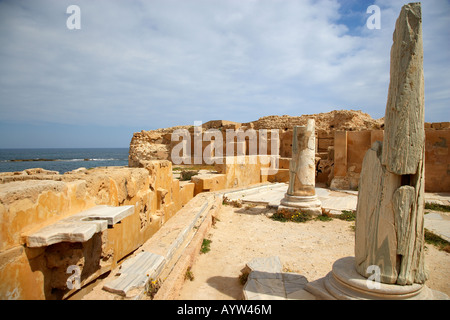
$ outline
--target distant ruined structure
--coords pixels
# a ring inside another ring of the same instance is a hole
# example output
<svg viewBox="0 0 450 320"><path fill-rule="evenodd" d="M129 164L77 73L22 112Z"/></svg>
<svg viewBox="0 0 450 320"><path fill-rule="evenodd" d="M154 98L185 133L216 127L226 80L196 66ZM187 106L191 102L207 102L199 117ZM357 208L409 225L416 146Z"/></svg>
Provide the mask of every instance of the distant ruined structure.
<svg viewBox="0 0 450 320"><path fill-rule="evenodd" d="M289 162L292 156L292 149L293 127L298 126L305 126L308 118L315 119L316 149L315 161L316 171L316 182L324 183L334 189L357 189L364 155L375 141L383 141L384 131L384 118L374 119L367 114L360 111L346 110L338 110L325 113L297 116L268 116L249 123L240 123L222 120L208 121L202 125L203 132L209 129L218 129L223 133L225 142L225 133L227 129L242 130L278 129L279 137L279 169L276 174L268 177L270 182L289 182ZM450 190L450 155L448 141L450 141L450 122L425 123L425 169L427 173L425 179L425 191L430 192L445 192ZM143 130L134 134L130 143L129 160L129 167L140 167L141 161L170 159L172 149L178 142L171 141L171 134L174 130L182 128L189 130L193 138L194 132L194 126L180 126L147 131ZM246 155L250 155L249 141L245 140ZM269 144L266 149L269 154L271 149ZM202 152L209 144L204 143ZM227 154L224 143L223 155Z"/></svg>

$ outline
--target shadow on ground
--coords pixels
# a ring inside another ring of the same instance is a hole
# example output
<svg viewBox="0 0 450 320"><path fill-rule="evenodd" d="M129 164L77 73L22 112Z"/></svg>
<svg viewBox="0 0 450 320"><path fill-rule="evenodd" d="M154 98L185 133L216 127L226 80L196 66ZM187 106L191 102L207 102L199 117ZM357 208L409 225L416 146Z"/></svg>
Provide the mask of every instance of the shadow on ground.
<svg viewBox="0 0 450 320"><path fill-rule="evenodd" d="M208 285L228 296L230 299L243 300L243 286L240 282L239 277L232 277L214 276L207 280Z"/></svg>

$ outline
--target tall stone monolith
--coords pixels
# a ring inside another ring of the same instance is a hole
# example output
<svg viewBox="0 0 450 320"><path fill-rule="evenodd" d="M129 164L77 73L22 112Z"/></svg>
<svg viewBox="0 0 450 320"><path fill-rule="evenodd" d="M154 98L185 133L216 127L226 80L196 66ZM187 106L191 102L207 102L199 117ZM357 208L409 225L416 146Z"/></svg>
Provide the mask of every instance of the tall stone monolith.
<svg viewBox="0 0 450 320"><path fill-rule="evenodd" d="M315 151L316 147L315 130L315 119L307 119L307 126L296 126L293 128L292 157L289 167L290 175L288 190L281 202L278 211L297 211L309 213L317 215L321 215L321 203L318 199L315 190Z"/></svg>
<svg viewBox="0 0 450 320"><path fill-rule="evenodd" d="M321 299L388 299L393 300L416 299L448 299L447 295L429 288L424 284L427 278L424 263L424 148L425 143L424 126L424 85L421 7L420 3L411 3L403 6L396 23L391 51L390 81L385 116L385 125L383 142L377 140L366 153L363 162L359 185L356 219L355 244L355 257L347 257L337 260L333 265L332 271L324 278L307 284L306 290Z"/></svg>
<svg viewBox="0 0 450 320"><path fill-rule="evenodd" d="M424 82L421 7L420 3L413 3L404 6L396 23L391 51L390 81L385 116L385 126L383 143L376 142L365 155L360 180L357 211L355 253L356 270L363 276L368 277L373 273L367 270L372 264L380 267L381 282L401 284L424 283L427 278L424 266L423 252L424 234L424 197L424 147L425 143L424 124Z"/></svg>

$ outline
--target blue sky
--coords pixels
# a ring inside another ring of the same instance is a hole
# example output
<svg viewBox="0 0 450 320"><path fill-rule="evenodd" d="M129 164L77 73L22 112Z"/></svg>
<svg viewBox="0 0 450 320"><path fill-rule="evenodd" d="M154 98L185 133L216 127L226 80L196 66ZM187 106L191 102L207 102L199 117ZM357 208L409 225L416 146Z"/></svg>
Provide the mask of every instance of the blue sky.
<svg viewBox="0 0 450 320"><path fill-rule="evenodd" d="M297 116L341 109L363 110L374 118L384 117L389 81L389 59L395 22L405 1L307 0L102 0L95 1L58 0L0 1L0 148L47 147L128 147L134 132L219 119L246 122L268 115L285 115ZM428 122L450 121L450 79L448 75L450 60L450 0L424 0L422 5L424 45L425 95L425 117ZM74 4L81 8L81 30L71 30L66 27L67 7ZM366 28L367 9L373 3L381 8L381 30Z"/></svg>

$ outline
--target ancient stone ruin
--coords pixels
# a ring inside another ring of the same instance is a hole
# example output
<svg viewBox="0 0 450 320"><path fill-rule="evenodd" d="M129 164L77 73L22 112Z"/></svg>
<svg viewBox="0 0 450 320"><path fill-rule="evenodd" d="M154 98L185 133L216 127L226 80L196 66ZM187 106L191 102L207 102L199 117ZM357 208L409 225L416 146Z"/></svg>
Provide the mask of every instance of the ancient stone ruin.
<svg viewBox="0 0 450 320"><path fill-rule="evenodd" d="M376 142L365 156L361 178L358 206L358 222L356 232L356 245L355 250L356 268L363 277L368 275L366 269L371 265L381 266L381 282L386 283L396 283L401 285L417 283L424 283L427 278L423 260L424 229L423 224L424 216L424 146L425 142L424 125L424 88L422 32L420 3L404 6L397 21L394 36L394 43L391 50L391 75L385 119L385 132L383 143Z"/></svg>
<svg viewBox="0 0 450 320"><path fill-rule="evenodd" d="M335 193L326 200L335 203L342 199L357 198L356 213L355 242L344 240L346 248L354 249L354 255L336 260L329 275L310 282L299 273L287 271L277 256L255 258L247 264L250 273L243 290L245 299L441 299L447 296L426 286L429 280L424 257L424 192L450 192L450 122L424 123L424 89L421 5L414 3L403 7L396 24L391 53L390 85L384 118L374 119L361 111L343 110L298 116L268 116L248 123L214 120L195 126L190 125L137 132L131 138L128 167L82 168L62 174L38 168L0 173L0 299L70 299L74 298L116 300L141 299L176 299L199 253L205 239L224 210L253 217L255 213L248 214L241 200L246 197L248 207L259 206L258 218L281 212L309 212L316 216L323 215L325 202L319 192ZM190 164L175 163L171 152L181 145L171 135L180 128L189 139L182 143L192 152L183 156ZM311 237L301 243L278 237L277 228L269 231L279 238L273 243L281 250L281 241L289 240L305 251L310 250ZM227 130L243 132L225 144ZM210 155L213 163L206 162L204 157L196 157L195 150L201 155ZM214 130L215 140L204 139L210 129ZM249 223L241 228L257 233ZM324 241L321 248L333 247L333 243ZM298 258L299 251L287 252ZM268 256L279 252L263 252ZM238 278L228 278L235 284Z"/></svg>
<svg viewBox="0 0 450 320"><path fill-rule="evenodd" d="M332 272L324 279L308 285L308 291L323 298L336 299L432 299L443 297L441 293L430 290L424 284L427 279L424 262L424 147L425 143L424 126L424 87L421 7L420 2L404 5L396 23L391 54L390 82L385 119L385 132L383 142L376 141L365 155L360 179L358 198L355 243L355 257L344 258L335 262ZM377 285L373 287L364 282L375 274Z"/></svg>
<svg viewBox="0 0 450 320"><path fill-rule="evenodd" d="M292 154L292 158L289 165L289 185L288 190L285 196L282 200L278 209L280 212L285 211L300 211L317 215L321 215L321 205L315 192L315 149L316 145L315 140L315 123L314 119L308 119L306 126L295 126L293 131Z"/></svg>
<svg viewBox="0 0 450 320"><path fill-rule="evenodd" d="M374 119L369 115L360 111L348 110L336 110L327 113L313 114L298 116L268 116L249 123L243 123L221 120L213 120L202 124L203 133L209 129L216 129L222 133L225 141L226 130L244 130L252 129L258 132L262 129L271 130L278 130L279 140L279 164L278 173L268 176L268 182L289 182L289 165L292 155L293 126L305 126L308 118L315 119L316 151L315 157L316 165L316 183L323 183L334 189L345 189L356 190L358 186L364 154L375 141L382 141L384 134L384 117L380 119ZM450 139L450 122L440 122L438 123L425 123L425 169L427 173L425 179L425 191L430 192L445 192L450 189L450 179L448 143ZM141 162L156 160L171 160L172 149L177 145L171 140L171 135L174 130L183 128L189 131L194 142L194 128L193 125L136 132L131 139L129 157L129 167L142 167ZM245 139L243 143L246 155L250 155L249 140ZM209 146L209 142L202 145L202 153ZM267 154L271 154L270 142L267 147ZM224 143L223 155L226 155L226 147Z"/></svg>

